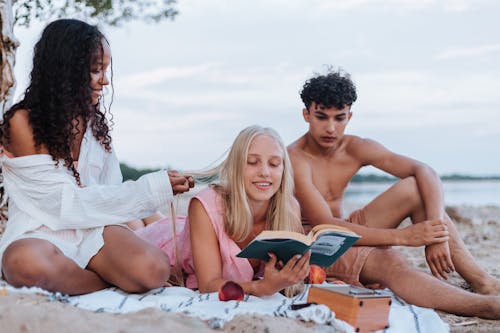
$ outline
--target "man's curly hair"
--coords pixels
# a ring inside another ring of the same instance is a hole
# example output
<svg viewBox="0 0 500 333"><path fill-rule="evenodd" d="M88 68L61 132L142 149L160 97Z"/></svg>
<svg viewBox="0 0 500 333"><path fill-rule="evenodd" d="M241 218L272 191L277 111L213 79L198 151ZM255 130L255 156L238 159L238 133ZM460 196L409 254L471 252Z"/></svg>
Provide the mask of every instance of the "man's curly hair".
<svg viewBox="0 0 500 333"><path fill-rule="evenodd" d="M357 97L356 88L350 77L350 75L340 70L335 71L330 69L326 75L318 75L306 81L300 94L302 101L308 110L313 101L314 102L327 108L335 107L337 109L342 109L346 106L351 106L356 101Z"/></svg>
<svg viewBox="0 0 500 333"><path fill-rule="evenodd" d="M78 20L70 19L61 19L50 23L44 30L40 39L34 47L33 67L30 76L30 82L21 101L14 105L4 114L2 123L0 127L0 144L10 143L9 122L17 110L24 109L28 110L29 122L33 131L33 137L36 147L45 146L56 163L60 160L64 160L64 166L71 170L78 184L81 185L80 176L73 164L71 145L78 133L78 125L85 130L89 123L94 137L104 146L107 151L111 151L111 144L110 127L106 118L106 109L100 110L100 102L91 106L92 90L90 86L90 74L91 66L96 60L98 56L103 54L102 41L106 39L97 27ZM83 124L78 124L78 119L82 119Z"/></svg>

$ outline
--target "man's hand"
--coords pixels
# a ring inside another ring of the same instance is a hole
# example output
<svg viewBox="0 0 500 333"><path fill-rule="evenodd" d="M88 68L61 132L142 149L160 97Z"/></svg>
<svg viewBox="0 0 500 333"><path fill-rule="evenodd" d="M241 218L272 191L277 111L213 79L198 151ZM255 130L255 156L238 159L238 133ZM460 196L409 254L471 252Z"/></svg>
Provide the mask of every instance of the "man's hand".
<svg viewBox="0 0 500 333"><path fill-rule="evenodd" d="M426 246L425 250L426 260L431 270L432 274L438 278L442 278L447 280L447 274L456 271L452 262L448 242L443 242Z"/></svg>
<svg viewBox="0 0 500 333"><path fill-rule="evenodd" d="M442 220L437 219L433 220L428 220L421 222L413 224L401 230L405 233L405 240L403 245L412 246L417 246L430 245L440 243L447 242L449 238L449 233L446 224Z"/></svg>
<svg viewBox="0 0 500 333"><path fill-rule="evenodd" d="M179 172L174 170L169 170L168 174L174 195L182 193L189 191L189 189L194 187L194 180L192 176L188 176L180 174Z"/></svg>

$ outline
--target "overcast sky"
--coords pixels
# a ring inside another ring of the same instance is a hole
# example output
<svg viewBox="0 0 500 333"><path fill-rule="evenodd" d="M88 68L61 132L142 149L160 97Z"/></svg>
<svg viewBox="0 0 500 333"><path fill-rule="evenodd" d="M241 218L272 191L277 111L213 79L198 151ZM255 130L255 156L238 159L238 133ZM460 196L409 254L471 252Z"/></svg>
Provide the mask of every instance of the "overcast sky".
<svg viewBox="0 0 500 333"><path fill-rule="evenodd" d="M358 89L358 100L352 107L353 117L346 132L379 141L390 149L428 163L439 173L500 174L500 19L500 2L495 0L346 0L328 1L259 0L247 1L223 0L178 0L180 14L175 20L151 25L135 22L119 28L103 27L112 48L115 98L112 108L115 124L113 133L114 143L120 160L136 167L161 167L169 165L181 169L200 169L215 161L225 152L241 129L254 123L275 128L288 145L308 129L301 116L302 106L299 95L302 83L316 72L324 72L325 63L351 72ZM24 89L31 66L32 48L45 24L33 24L29 29L16 28L15 33L22 44L18 51L16 74L19 81L18 94Z"/></svg>

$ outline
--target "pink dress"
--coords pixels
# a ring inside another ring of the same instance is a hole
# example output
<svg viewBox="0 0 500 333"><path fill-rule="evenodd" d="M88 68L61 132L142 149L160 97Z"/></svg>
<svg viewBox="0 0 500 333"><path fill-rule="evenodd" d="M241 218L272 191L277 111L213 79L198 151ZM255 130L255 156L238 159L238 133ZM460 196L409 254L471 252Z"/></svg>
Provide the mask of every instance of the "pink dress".
<svg viewBox="0 0 500 333"><path fill-rule="evenodd" d="M250 263L247 259L235 257L241 250L237 244L225 233L224 226L224 206L220 196L212 188L208 187L193 197L199 200L205 209L209 217L219 242L220 256L222 264L222 278L226 280L243 281L252 281L254 275L254 271ZM189 218L177 217L176 222L176 230L178 242L179 255L182 267L187 276L186 283L186 287L195 289L198 288L198 284L194 268L190 238L190 231L188 226ZM173 239L173 230L170 219L166 218L151 224L146 227L135 232L141 237L160 247L164 252L168 254L172 265L175 263L175 249ZM205 260L212 260L208 256Z"/></svg>
<svg viewBox="0 0 500 333"><path fill-rule="evenodd" d="M248 259L235 257L241 250L237 244L227 235L224 229L224 205L220 197L215 190L209 187L199 192L194 198L200 201L205 209L209 217L219 242L220 254L222 265L222 278L226 280L243 281L252 281L254 275L254 271ZM189 228L185 228L184 234L185 238L183 244L184 248L182 252L183 259L182 266L187 275L186 286L190 288L197 288L198 284L195 273L190 241L190 235ZM206 259L211 260L208 256ZM189 216L187 222L189 224Z"/></svg>
<svg viewBox="0 0 500 333"><path fill-rule="evenodd" d="M158 247L168 255L171 267L172 268L174 267L176 262L175 243L173 236L173 225L170 218L166 217L157 221L146 226L146 227L135 230L136 235L145 240ZM182 259L182 256L180 252L182 249L181 242L183 241L186 218L185 216L177 216L175 225L177 237L177 247L179 250L179 263Z"/></svg>

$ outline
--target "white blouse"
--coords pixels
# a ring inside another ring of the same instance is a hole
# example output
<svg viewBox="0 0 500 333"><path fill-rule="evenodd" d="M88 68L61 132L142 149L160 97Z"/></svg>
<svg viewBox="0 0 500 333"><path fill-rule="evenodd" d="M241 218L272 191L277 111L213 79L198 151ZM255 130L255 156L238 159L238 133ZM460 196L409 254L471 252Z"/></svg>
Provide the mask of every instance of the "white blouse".
<svg viewBox="0 0 500 333"><path fill-rule="evenodd" d="M62 159L57 166L49 154L40 154L9 158L4 153L1 157L5 190L9 198L9 216L5 231L0 240L0 273L1 271L1 258L7 246L27 232L45 230L63 235L70 233L69 239L75 239L83 252L96 252L104 244L102 234L104 226L111 225L149 216L168 205L173 200L173 194L167 171L160 171L147 174L134 181L123 182L118 160L114 152L107 152L104 148L93 136L91 129L87 129L82 142L77 167L83 187L78 186L72 172L67 169ZM78 262L78 258L72 258L84 268L87 262Z"/></svg>

